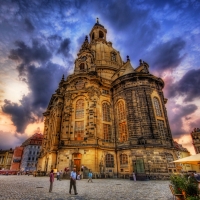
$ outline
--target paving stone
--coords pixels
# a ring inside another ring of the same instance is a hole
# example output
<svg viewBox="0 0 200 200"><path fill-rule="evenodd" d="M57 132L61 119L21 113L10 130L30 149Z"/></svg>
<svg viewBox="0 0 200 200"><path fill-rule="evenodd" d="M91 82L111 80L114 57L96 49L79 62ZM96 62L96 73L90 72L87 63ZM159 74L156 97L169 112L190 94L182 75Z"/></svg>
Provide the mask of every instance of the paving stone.
<svg viewBox="0 0 200 200"><path fill-rule="evenodd" d="M136 181L136 182L126 179L94 179L92 183L88 183L86 179L77 180L77 187L78 195L73 195L73 189L72 191L72 195L69 194L69 180L54 181L53 190L51 193L48 192L49 188L49 177L36 177L23 175L17 176L12 175L8 176L0 175L0 200L63 200L67 199L72 200L172 200L173 198L169 188L169 181Z"/></svg>

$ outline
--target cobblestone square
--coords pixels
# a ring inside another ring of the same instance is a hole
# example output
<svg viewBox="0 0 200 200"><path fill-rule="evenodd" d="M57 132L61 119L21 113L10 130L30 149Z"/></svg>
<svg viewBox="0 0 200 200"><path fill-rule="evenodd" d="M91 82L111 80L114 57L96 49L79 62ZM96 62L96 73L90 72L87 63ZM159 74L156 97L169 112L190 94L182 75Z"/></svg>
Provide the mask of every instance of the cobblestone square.
<svg viewBox="0 0 200 200"><path fill-rule="evenodd" d="M0 175L0 200L30 200L34 199L47 200L62 200L66 199L81 200L126 200L166 200L172 200L173 198L171 193L169 189L169 181L136 181L136 182L126 179L94 179L92 183L88 183L87 179L77 180L77 187L78 195L73 195L73 189L71 196L69 193L69 180L64 180L58 181L55 179L52 193L48 193L49 187L49 177L36 177L24 175L16 176L8 175L10 176Z"/></svg>

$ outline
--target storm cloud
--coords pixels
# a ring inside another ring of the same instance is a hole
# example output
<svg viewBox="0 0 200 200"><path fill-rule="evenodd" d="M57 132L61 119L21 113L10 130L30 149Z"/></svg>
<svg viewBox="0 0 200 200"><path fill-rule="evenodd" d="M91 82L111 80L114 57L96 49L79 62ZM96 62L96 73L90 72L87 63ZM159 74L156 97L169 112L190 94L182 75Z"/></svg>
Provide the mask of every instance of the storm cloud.
<svg viewBox="0 0 200 200"><path fill-rule="evenodd" d="M22 133L24 133L23 132L28 124L30 123L34 123L36 121L35 117L31 111L31 106L29 101L27 97L24 96L20 102L21 104L14 103L8 100L4 100L4 104L2 107L2 111L5 113L10 115L13 123L16 127L16 131Z"/></svg>
<svg viewBox="0 0 200 200"><path fill-rule="evenodd" d="M67 70L62 66L51 62L52 55L46 45L42 44L35 40L33 40L31 47L20 41L14 42L17 48L10 51L9 58L15 61L21 62L16 68L19 74L20 80L24 81L28 86L30 92L22 97L19 104L12 102L9 100L4 100L4 104L2 107L3 112L10 115L13 123L16 127L17 132L23 133L29 123L33 123L42 120L42 114L46 108L51 97L51 96L57 88L63 74L67 74ZM62 50L66 54L64 55L69 55L69 46L66 44L61 43L58 47L63 47ZM68 39L68 44L71 42Z"/></svg>
<svg viewBox="0 0 200 200"><path fill-rule="evenodd" d="M185 57L186 55L186 53L182 54L186 45L186 43L183 39L179 38L175 38L171 40L160 44L159 44L153 48L151 52L149 52L148 60L151 60L151 64L153 71L163 72L166 70L173 70L177 68Z"/></svg>
<svg viewBox="0 0 200 200"><path fill-rule="evenodd" d="M64 55L65 56L69 56L70 41L70 40L71 39L67 38L62 41L58 50L58 53L60 53Z"/></svg>
<svg viewBox="0 0 200 200"><path fill-rule="evenodd" d="M32 47L30 47L27 45L22 41L16 41L15 44L17 48L18 49L13 49L10 51L10 55L8 57L13 60L20 61L26 65L31 63L29 62L35 61L41 63L42 63L49 60L52 56L51 52L49 51L45 45L40 43L39 41L35 40L33 40L32 43Z"/></svg>
<svg viewBox="0 0 200 200"><path fill-rule="evenodd" d="M35 28L34 27L30 20L27 18L26 17L25 22L26 29L29 33L30 32L34 31Z"/></svg>
<svg viewBox="0 0 200 200"><path fill-rule="evenodd" d="M172 131L172 135L176 138L187 133L187 132L184 128L183 119L184 119L194 113L198 108L195 104L189 104L184 106L179 104L177 104L172 101L167 106L168 110L168 114L170 125ZM169 111L170 109L170 113Z"/></svg>
<svg viewBox="0 0 200 200"><path fill-rule="evenodd" d="M200 69L193 69L186 72L186 73L179 81L173 84L171 88L169 88L169 93L170 97L181 96L185 97L184 98L184 102L190 102L194 100L196 98L200 98Z"/></svg>

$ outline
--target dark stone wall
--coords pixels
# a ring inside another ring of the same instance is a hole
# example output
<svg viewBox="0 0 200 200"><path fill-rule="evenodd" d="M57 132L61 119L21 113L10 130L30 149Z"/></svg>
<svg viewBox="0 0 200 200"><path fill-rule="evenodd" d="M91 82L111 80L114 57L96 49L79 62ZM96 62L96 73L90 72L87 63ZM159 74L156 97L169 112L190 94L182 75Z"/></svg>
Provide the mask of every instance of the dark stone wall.
<svg viewBox="0 0 200 200"><path fill-rule="evenodd" d="M172 138L168 121L168 119L164 102L164 96L162 90L164 83L161 79L149 74L133 73L132 74L128 74L124 76L120 77L112 83L112 91L113 99L115 107L114 112L116 128L116 134L118 134L118 129L117 114L116 103L121 99L125 100L126 112L127 126L129 138L129 141L136 145L148 145L171 146L171 142ZM152 100L152 93L155 92L158 94L163 112L163 119L166 125L165 129L166 135L165 141L162 139L158 130L154 108Z"/></svg>

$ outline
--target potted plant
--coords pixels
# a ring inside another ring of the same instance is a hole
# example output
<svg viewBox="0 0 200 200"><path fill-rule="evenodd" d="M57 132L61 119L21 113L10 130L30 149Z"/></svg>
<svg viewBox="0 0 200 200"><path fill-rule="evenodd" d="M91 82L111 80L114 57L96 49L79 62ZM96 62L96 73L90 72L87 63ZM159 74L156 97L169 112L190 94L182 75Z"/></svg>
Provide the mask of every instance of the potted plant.
<svg viewBox="0 0 200 200"><path fill-rule="evenodd" d="M187 200L193 200L200 199L199 197L199 193L198 186L197 182L195 182L188 180L186 183L185 191L186 197Z"/></svg>
<svg viewBox="0 0 200 200"><path fill-rule="evenodd" d="M198 200L200 199L199 194L198 184L194 177L191 176L188 178L182 175L173 175L170 177L170 181L174 188L174 192L177 194L183 194L185 199L188 200Z"/></svg>
<svg viewBox="0 0 200 200"><path fill-rule="evenodd" d="M184 176L180 175L173 175L170 177L170 181L173 186L174 186L174 190L176 194L183 194L185 190L186 186L187 180Z"/></svg>

